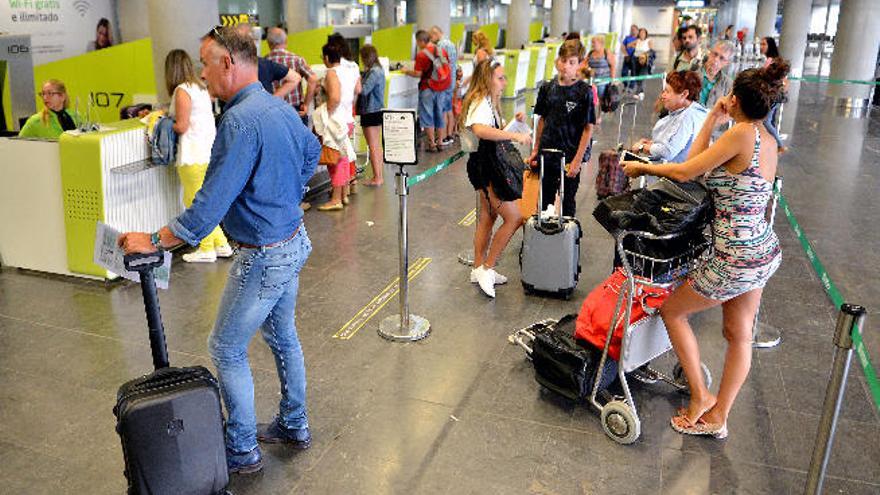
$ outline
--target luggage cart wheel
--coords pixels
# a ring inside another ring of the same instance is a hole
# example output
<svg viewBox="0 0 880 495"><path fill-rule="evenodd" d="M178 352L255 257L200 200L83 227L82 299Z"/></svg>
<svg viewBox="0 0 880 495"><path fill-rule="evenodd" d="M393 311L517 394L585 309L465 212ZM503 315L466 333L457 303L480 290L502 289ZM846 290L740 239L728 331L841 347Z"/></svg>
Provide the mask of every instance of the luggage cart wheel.
<svg viewBox="0 0 880 495"><path fill-rule="evenodd" d="M676 363L673 370L673 377L675 385L679 387L681 391L686 392L688 391L688 382L680 363ZM708 389L712 383L712 375L706 363L700 362L701 368L705 385Z"/></svg>
<svg viewBox="0 0 880 495"><path fill-rule="evenodd" d="M640 422L633 410L629 405L622 401L614 400L606 404L601 411L601 420L602 426L607 436L618 443L626 445L631 444L639 438L640 434Z"/></svg>

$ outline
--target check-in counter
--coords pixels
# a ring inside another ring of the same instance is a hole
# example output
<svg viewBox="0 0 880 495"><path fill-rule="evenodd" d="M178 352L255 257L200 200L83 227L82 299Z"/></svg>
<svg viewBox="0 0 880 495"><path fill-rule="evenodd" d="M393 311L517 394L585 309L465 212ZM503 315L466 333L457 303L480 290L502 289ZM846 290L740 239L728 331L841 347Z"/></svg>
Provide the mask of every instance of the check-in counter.
<svg viewBox="0 0 880 495"><path fill-rule="evenodd" d="M392 71L386 75L386 87L385 102L386 108L409 109L418 108L419 88L418 90L419 79L410 76L400 71Z"/></svg>
<svg viewBox="0 0 880 495"><path fill-rule="evenodd" d="M4 265L66 275L106 278L113 275L93 263L97 222L103 222L120 231L152 232L159 229L182 211L179 181L174 167L156 167L148 163L149 150L143 126L138 120L129 120L105 125L101 131L86 133L70 132L63 134L57 142L42 142L13 139L0 139L0 152L5 157L0 171L5 179L0 183L0 257Z"/></svg>
<svg viewBox="0 0 880 495"><path fill-rule="evenodd" d="M556 41L546 43L547 51L547 60L545 64L544 79L546 81L553 79L557 73L554 61L555 61L561 42Z"/></svg>
<svg viewBox="0 0 880 495"><path fill-rule="evenodd" d="M546 65L549 59L554 60L556 56L550 57L548 47L544 44L534 44L527 47L531 54L529 60L529 67L527 72L526 89L536 89L543 80L543 76L546 71Z"/></svg>
<svg viewBox="0 0 880 495"><path fill-rule="evenodd" d="M6 267L15 267L63 275L74 275L68 269L59 147L58 141L12 138L0 138L0 177L0 264Z"/></svg>

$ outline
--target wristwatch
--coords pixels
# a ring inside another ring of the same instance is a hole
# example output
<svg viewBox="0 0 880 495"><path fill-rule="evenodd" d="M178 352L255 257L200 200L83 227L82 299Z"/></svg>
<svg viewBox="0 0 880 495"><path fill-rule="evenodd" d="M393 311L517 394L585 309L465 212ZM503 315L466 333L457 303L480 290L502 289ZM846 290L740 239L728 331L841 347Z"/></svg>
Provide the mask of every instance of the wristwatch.
<svg viewBox="0 0 880 495"><path fill-rule="evenodd" d="M153 246L160 250L162 249L160 236L158 231L151 234L150 239Z"/></svg>

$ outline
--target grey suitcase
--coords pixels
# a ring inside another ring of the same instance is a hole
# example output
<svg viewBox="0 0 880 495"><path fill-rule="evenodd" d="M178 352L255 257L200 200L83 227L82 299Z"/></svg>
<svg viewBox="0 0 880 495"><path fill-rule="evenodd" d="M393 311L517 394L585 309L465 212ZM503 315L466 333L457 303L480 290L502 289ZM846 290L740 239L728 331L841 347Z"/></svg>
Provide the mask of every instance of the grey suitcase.
<svg viewBox="0 0 880 495"><path fill-rule="evenodd" d="M525 293L535 293L555 296L568 299L576 288L581 270L580 263L580 240L582 233L579 221L573 217L563 217L559 215L542 221L540 211L527 220L524 226L523 240L520 253L521 280ZM544 156L559 154L561 162L560 199L564 193L565 155L560 150L544 150L540 155L540 181L544 179ZM539 193L538 205L543 204L541 191Z"/></svg>

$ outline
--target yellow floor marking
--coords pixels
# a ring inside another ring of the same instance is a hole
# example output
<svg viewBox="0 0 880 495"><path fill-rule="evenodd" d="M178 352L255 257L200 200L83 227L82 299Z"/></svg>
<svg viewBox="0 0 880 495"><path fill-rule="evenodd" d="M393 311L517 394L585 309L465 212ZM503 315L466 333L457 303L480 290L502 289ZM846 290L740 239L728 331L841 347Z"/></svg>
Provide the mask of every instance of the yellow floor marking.
<svg viewBox="0 0 880 495"><path fill-rule="evenodd" d="M366 305L359 311L334 334L333 338L344 340L349 340L355 336L361 328L390 302L395 298L399 292L399 277L396 277ZM411 281L423 271L431 263L432 259L423 257L418 259L409 267L408 278Z"/></svg>
<svg viewBox="0 0 880 495"><path fill-rule="evenodd" d="M459 221L457 225L464 226L468 226L472 225L476 220L476 208L474 208Z"/></svg>

